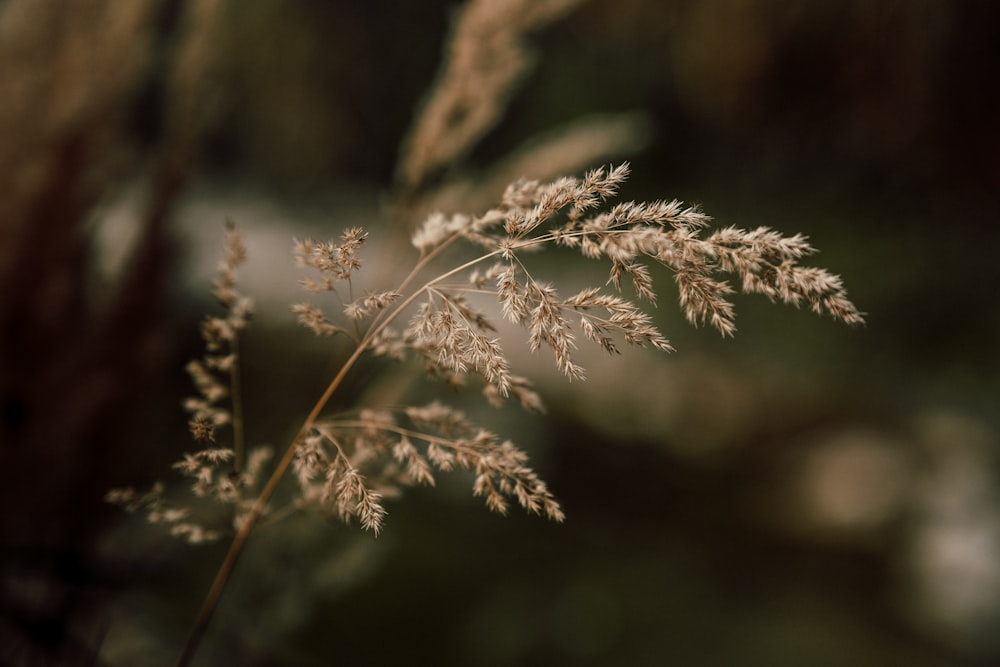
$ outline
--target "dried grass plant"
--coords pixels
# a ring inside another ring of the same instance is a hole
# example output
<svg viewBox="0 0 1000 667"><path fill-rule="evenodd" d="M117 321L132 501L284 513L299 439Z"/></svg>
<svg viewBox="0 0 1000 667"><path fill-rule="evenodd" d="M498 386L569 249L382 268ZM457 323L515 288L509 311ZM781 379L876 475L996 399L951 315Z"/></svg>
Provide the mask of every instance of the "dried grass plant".
<svg viewBox="0 0 1000 667"><path fill-rule="evenodd" d="M213 49L217 1L120 3L107 0L8 0L0 4L0 187L4 203L0 213L0 508L0 665L91 664L103 612L93 590L110 585L111 578L93 545L107 526L97 493L133 444L133 426L142 420L143 404L169 350L166 326L167 221L173 197L187 177L203 119L205 54ZM134 179L144 184L142 211L129 221L133 242L124 245L114 275L101 271L93 231L104 207ZM133 114L143 101L161 94L168 102L163 110L164 127ZM135 121L150 130L139 139Z"/></svg>
<svg viewBox="0 0 1000 667"><path fill-rule="evenodd" d="M568 381L583 381L586 374L578 359L578 346L594 345L614 356L624 345L672 351L649 312L659 301L654 275L672 275L684 316L694 325L708 325L726 337L735 334L733 293L760 294L775 302L804 307L852 325L864 321L835 274L799 263L814 252L804 235L785 236L771 229L712 228L708 215L679 201L613 202L629 173L628 163L588 170L580 177L514 180L486 212L430 213L410 237L412 269L396 284L379 283L365 269L366 230L350 227L332 241L295 240L294 259L306 273L301 286L314 297L291 306L297 322L317 336L349 342L349 353L273 466L269 449L247 447L240 385L240 340L253 310L252 300L241 292L236 273L248 257L239 230L231 223L213 292L223 312L205 319L202 330L206 353L187 368L198 393L184 402L196 448L174 466L189 479L192 493L232 508L225 524L212 524L198 514L202 505L169 503L160 483L144 493L130 488L111 491L107 498L194 544L233 535L232 542L188 639L179 664L190 662L247 540L262 518L284 516L293 510L320 512L377 534L386 526L386 495L408 485L434 485L438 475L457 469L471 472L472 492L501 515L514 506L558 522L565 519L559 502L518 446L446 404L360 405L330 413L326 407L362 359L375 356L421 365L429 377L459 389L476 388L495 406L514 401L530 411L544 412L543 400L513 366L498 333L500 319L521 328L528 349L548 356ZM523 46L526 32L565 13L575 2L473 2L457 15L442 71L412 129L400 159L398 188L410 211L419 210L412 193L420 192L425 204L460 181L443 177L497 119L529 59ZM536 262L540 251L571 252L606 265L607 283L570 292L540 278ZM271 506L280 482L290 477L298 484L289 507ZM566 133L532 148L537 154L566 153ZM606 136L634 137L638 125L612 125ZM531 150L519 153L510 164L530 163ZM590 125L578 135L591 142L596 132ZM576 150L576 160L591 160L591 152Z"/></svg>

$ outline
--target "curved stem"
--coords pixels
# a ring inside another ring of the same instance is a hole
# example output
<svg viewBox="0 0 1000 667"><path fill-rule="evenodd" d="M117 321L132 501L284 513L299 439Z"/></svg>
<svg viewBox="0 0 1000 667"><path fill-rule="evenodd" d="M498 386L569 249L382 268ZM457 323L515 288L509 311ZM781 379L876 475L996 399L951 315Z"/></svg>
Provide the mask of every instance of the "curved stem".
<svg viewBox="0 0 1000 667"><path fill-rule="evenodd" d="M251 533L294 457L303 438L312 429L323 410L350 370L368 348L372 340L394 320L412 302L436 283L499 253L495 251L465 263L434 278L415 291L380 321L378 317L315 404L273 472L237 533L220 567L204 601L177 663L177 667L186 667L190 663ZM400 285L399 292L435 257L453 241L454 237L444 242L419 260L414 268Z"/></svg>
<svg viewBox="0 0 1000 667"><path fill-rule="evenodd" d="M309 414L255 502L249 514L235 537L204 601L177 663L178 667L184 667L189 664L205 631L252 530L261 516L266 505L274 493L286 470L293 460L299 444L315 423L324 408L349 371L367 348L368 337L357 347L328 386Z"/></svg>

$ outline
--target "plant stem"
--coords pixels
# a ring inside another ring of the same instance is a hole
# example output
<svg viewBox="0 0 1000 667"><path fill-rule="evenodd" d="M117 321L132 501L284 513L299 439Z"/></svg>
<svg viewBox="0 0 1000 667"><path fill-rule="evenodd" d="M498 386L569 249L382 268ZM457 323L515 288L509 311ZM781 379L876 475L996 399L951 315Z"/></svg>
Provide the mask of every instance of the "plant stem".
<svg viewBox="0 0 1000 667"><path fill-rule="evenodd" d="M312 428L329 401L350 370L369 347L372 340L421 294L437 283L498 253L494 251L463 264L431 280L415 291L380 321L378 317L316 403L274 470L237 533L219 569L204 601L177 663L177 667L185 667L189 665L252 531L292 461L301 442ZM441 244L419 260L414 268L400 285L400 291L436 256L453 241L454 237ZM240 436L242 440L242 423Z"/></svg>
<svg viewBox="0 0 1000 667"><path fill-rule="evenodd" d="M204 601L178 661L176 667L185 667L189 664L212 617L223 592L254 526L261 516L266 505L274 493L285 472L292 461L300 443L304 437L312 428L324 408L349 371L367 348L367 344L370 339L366 337L357 347L328 386L307 417L295 438L291 443L255 502L249 514L237 533Z"/></svg>
<svg viewBox="0 0 1000 667"><path fill-rule="evenodd" d="M230 390L232 413L232 422L234 453L234 468L236 473L241 473L245 462L244 415L242 399L239 345L239 335L234 335L231 345L230 351L234 359L230 374Z"/></svg>

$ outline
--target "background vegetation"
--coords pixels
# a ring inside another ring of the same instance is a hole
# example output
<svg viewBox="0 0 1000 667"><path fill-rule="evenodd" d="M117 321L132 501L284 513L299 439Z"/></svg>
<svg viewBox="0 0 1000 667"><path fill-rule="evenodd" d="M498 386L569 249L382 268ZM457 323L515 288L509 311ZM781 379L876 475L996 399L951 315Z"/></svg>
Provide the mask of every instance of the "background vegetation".
<svg viewBox="0 0 1000 667"><path fill-rule="evenodd" d="M468 479L393 501L382 537L312 519L278 524L254 537L208 637L204 664L381 664L404 657L444 665L540 664L985 665L1000 659L1000 489L998 485L1000 272L995 261L1000 184L995 48L1000 18L993 2L847 2L592 0L532 39L539 59L501 122L456 170L482 172L529 138L590 114L640 112L647 134L609 159L633 162L625 199L676 197L700 204L721 223L807 233L869 320L855 330L753 299L740 299L735 340L689 327L667 306L659 323L679 352L590 362L587 384L538 378L551 412L545 419L501 412L502 430L524 444L569 516L562 526L519 515L497 518L467 496ZM0 6L0 389L0 662L28 664L169 664L180 645L225 546L192 548L128 522L100 500L110 486L157 478L189 446L179 402L188 392L183 363L198 354L197 322L211 306L207 288L228 216L247 231L250 254L244 285L261 311L244 345L249 439L281 444L327 381L327 352L293 322L292 235L337 236L346 225L363 224L376 236L419 223L388 208L400 143L438 66L452 2L154 2L129 4L80 0L67 10L54 3L10 0ZM375 369L357 380L359 393L380 381Z"/></svg>

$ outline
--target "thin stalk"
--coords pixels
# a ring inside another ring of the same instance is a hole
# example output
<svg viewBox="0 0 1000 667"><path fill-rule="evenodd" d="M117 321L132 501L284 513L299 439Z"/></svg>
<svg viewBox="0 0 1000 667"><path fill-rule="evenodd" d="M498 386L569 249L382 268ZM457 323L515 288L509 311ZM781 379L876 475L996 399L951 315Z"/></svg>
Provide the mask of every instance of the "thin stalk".
<svg viewBox="0 0 1000 667"><path fill-rule="evenodd" d="M301 441L313 426L324 408L349 371L367 348L368 337L354 351L328 386L303 423L298 433L291 443L255 502L249 514L235 537L204 601L178 661L177 667L185 667L189 664L212 617L223 592L254 526L261 516L267 503L273 495L286 470L291 463Z"/></svg>
<svg viewBox="0 0 1000 667"><path fill-rule="evenodd" d="M230 392L232 412L232 423L234 450L234 469L236 473L241 473L243 469L245 460L244 419L244 415L241 386L239 343L239 334L233 336L230 348L234 360L230 372Z"/></svg>
<svg viewBox="0 0 1000 667"><path fill-rule="evenodd" d="M375 319L372 326L317 401L277 465L237 533L220 567L203 603L177 663L177 667L185 667L189 665L252 531L278 486L306 434L312 429L323 410L348 373L369 346L372 340L393 321L403 310L435 284L500 253L493 251L461 265L431 280L415 291L380 321ZM400 291L436 256L454 239L449 239L421 258L413 269L400 285ZM234 404L234 422L236 408Z"/></svg>

